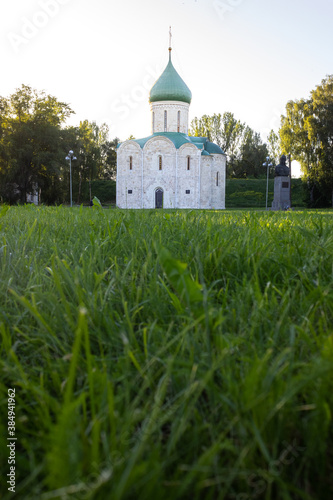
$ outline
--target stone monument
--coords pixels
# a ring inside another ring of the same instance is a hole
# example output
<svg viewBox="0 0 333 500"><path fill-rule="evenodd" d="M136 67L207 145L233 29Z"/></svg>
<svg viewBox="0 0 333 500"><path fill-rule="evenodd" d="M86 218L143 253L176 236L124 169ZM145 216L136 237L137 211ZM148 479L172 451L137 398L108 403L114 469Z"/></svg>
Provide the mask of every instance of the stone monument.
<svg viewBox="0 0 333 500"><path fill-rule="evenodd" d="M290 193L291 185L290 172L288 167L286 164L286 157L284 154L280 159L280 164L275 167L274 192L274 199L272 205L272 210L287 210L292 207L290 207Z"/></svg>

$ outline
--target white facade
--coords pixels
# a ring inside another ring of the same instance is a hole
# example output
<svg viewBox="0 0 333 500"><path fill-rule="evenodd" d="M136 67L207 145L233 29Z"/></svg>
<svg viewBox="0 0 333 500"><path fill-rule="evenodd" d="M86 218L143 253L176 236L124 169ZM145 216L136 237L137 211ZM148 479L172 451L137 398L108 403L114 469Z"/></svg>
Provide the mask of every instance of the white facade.
<svg viewBox="0 0 333 500"><path fill-rule="evenodd" d="M152 123L152 134L160 132L174 132L188 134L189 110L189 104L184 102L176 101L161 101L152 103L151 102Z"/></svg>
<svg viewBox="0 0 333 500"><path fill-rule="evenodd" d="M222 150L216 145L204 138L188 136L189 112L189 103L182 100L170 99L169 85L166 95L168 99L151 102L152 135L143 139L125 141L118 147L117 158L117 207L122 208L134 209L169 208L220 209L225 209L225 191L226 157ZM176 75L172 74L173 82L178 75L171 66ZM170 60L168 68L170 73Z"/></svg>

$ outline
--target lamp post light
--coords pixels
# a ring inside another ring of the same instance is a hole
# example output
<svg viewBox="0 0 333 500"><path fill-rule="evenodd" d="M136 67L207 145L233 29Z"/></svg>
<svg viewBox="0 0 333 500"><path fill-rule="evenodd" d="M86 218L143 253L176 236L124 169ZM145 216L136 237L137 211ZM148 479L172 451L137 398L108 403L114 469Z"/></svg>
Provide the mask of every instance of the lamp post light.
<svg viewBox="0 0 333 500"><path fill-rule="evenodd" d="M273 166L274 165L270 162L270 158L268 155L266 158L266 162L262 164L264 165L262 166L267 166L267 178L266 195L266 211L268 207L268 188L269 172L269 168Z"/></svg>
<svg viewBox="0 0 333 500"><path fill-rule="evenodd" d="M73 151L71 149L65 159L68 161L69 161L70 167L70 205L72 208L72 177L71 164L72 160L77 160L77 158L75 156Z"/></svg>

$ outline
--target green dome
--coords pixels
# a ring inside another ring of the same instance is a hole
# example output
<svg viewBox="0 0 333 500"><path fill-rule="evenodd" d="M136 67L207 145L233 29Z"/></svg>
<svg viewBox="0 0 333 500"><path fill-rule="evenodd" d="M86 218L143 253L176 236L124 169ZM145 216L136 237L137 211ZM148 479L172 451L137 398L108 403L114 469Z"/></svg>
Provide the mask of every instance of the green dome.
<svg viewBox="0 0 333 500"><path fill-rule="evenodd" d="M168 64L160 77L156 82L150 91L150 95L149 102L168 101L181 101L190 104L192 96L191 91L177 72L174 67L171 61L171 57L170 56Z"/></svg>

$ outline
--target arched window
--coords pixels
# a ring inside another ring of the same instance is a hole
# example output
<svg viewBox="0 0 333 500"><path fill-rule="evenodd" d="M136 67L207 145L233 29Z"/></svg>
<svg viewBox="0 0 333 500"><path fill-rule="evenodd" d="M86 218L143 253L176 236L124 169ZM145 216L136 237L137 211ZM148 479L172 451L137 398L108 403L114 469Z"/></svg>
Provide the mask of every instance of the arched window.
<svg viewBox="0 0 333 500"><path fill-rule="evenodd" d="M159 170L162 170L162 156L159 156L158 159Z"/></svg>
<svg viewBox="0 0 333 500"><path fill-rule="evenodd" d="M153 111L152 116L152 133L156 132L155 131L155 114Z"/></svg>
<svg viewBox="0 0 333 500"><path fill-rule="evenodd" d="M155 208L163 208L163 189L161 188L157 188L155 191Z"/></svg>
<svg viewBox="0 0 333 500"><path fill-rule="evenodd" d="M167 112L165 109L164 114L164 132L167 132Z"/></svg>
<svg viewBox="0 0 333 500"><path fill-rule="evenodd" d="M132 170L133 164L133 159L131 155L129 158L129 169Z"/></svg>
<svg viewBox="0 0 333 500"><path fill-rule="evenodd" d="M219 184L219 172L217 172L216 175L216 186L220 185Z"/></svg>
<svg viewBox="0 0 333 500"><path fill-rule="evenodd" d="M187 156L187 170L190 170L190 165L191 161L190 156Z"/></svg>
<svg viewBox="0 0 333 500"><path fill-rule="evenodd" d="M177 118L177 132L180 132L180 111L178 111Z"/></svg>

